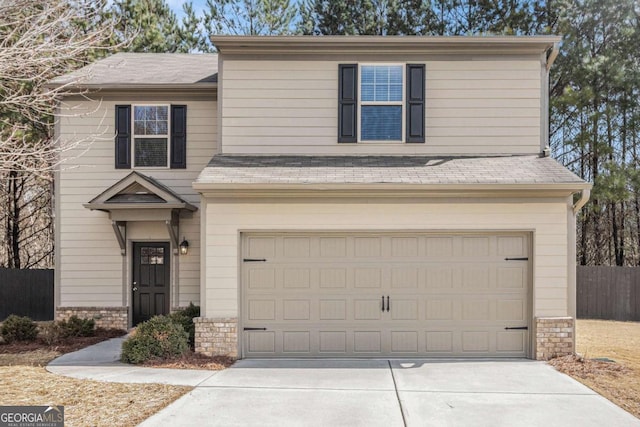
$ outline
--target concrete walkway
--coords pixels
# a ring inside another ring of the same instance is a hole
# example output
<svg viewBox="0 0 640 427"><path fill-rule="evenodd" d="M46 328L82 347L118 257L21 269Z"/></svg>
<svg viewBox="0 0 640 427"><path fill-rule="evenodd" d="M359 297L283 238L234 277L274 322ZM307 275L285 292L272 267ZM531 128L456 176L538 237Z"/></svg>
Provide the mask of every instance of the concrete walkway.
<svg viewBox="0 0 640 427"><path fill-rule="evenodd" d="M564 427L568 425L593 426L640 427L640 420L571 378L558 372L546 363L522 359L494 360L489 359L469 360L441 359L387 360L242 360L221 372L208 371L144 368L123 364L118 361L123 338L110 340L58 358L47 367L50 372L78 378L115 382L140 383L158 383L193 386L193 390L142 423L142 426L317 426L507 426L512 427L527 426Z"/></svg>
<svg viewBox="0 0 640 427"><path fill-rule="evenodd" d="M153 368L137 367L132 365L119 362L122 343L125 337L108 340L72 353L66 354L52 361L46 368L49 372L75 378L124 383L157 383L175 385L196 386L215 375L218 371Z"/></svg>

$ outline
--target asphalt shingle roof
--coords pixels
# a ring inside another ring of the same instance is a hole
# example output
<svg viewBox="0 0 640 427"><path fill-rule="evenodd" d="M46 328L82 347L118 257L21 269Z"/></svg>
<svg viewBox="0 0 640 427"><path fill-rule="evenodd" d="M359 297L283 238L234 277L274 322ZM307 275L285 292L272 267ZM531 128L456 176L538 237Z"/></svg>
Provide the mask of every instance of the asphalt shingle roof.
<svg viewBox="0 0 640 427"><path fill-rule="evenodd" d="M73 72L59 77L49 83L54 86L67 84L71 82L80 86L92 87L129 86L162 85L186 85L206 83L213 84L217 83L217 77L218 60L216 54L144 53L117 53Z"/></svg>
<svg viewBox="0 0 640 427"><path fill-rule="evenodd" d="M218 155L213 157L197 179L196 183L208 184L371 184L375 183L388 184L442 184L446 185L479 184L574 184L578 187L583 187L585 182L553 159L533 156L459 157L393 156L367 156L359 157L331 156L246 156Z"/></svg>

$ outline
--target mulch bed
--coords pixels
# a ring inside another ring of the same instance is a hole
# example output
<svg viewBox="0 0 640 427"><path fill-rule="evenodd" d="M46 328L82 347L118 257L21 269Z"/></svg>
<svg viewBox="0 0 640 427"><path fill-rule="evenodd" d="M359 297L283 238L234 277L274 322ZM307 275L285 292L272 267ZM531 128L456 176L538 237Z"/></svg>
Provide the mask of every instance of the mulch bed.
<svg viewBox="0 0 640 427"><path fill-rule="evenodd" d="M629 372L629 369L613 361L605 361L592 359L588 359L578 355L570 355L553 359L547 362L560 371L572 376L586 379L604 375L614 376L623 375Z"/></svg>
<svg viewBox="0 0 640 427"><path fill-rule="evenodd" d="M178 358L167 360L154 360L146 362L141 366L160 368L184 369L222 370L232 365L235 361L235 359L227 356L219 356L211 357L189 351L188 353Z"/></svg>
<svg viewBox="0 0 640 427"><path fill-rule="evenodd" d="M76 337L62 338L57 344L49 345L39 338L31 342L16 342L8 344L4 343L0 343L0 354L17 354L41 350L47 350L56 352L62 354L72 352L109 339L123 336L127 332L117 329L108 329L96 328L94 336L88 337Z"/></svg>

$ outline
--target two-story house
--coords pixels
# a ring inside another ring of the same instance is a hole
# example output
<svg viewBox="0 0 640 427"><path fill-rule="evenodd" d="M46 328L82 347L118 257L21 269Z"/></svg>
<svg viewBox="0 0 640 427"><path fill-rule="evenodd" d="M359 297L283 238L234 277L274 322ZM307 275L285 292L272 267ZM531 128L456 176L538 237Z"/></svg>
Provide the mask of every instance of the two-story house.
<svg viewBox="0 0 640 427"><path fill-rule="evenodd" d="M57 316L94 316L101 325L127 327L193 302L201 306L203 316L196 320L196 347L199 352L247 357L350 357L435 356L544 358L573 352L575 305L575 214L589 197L590 186L548 156L548 78L559 40L555 37L254 37L215 36L218 55L117 54L53 82L60 85L84 75L78 86L91 90L90 99L69 96L62 101L58 135L63 140L93 141L75 146L56 180L56 264Z"/></svg>

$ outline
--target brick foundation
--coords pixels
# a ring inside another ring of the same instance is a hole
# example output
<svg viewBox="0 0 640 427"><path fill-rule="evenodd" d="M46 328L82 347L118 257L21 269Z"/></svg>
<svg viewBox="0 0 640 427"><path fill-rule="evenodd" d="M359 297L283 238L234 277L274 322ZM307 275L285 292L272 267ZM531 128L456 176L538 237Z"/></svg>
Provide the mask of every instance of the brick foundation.
<svg viewBox="0 0 640 427"><path fill-rule="evenodd" d="M537 345L536 352L536 360L548 360L557 357L573 354L574 350L574 319L570 317L556 317L554 318L536 318L536 341Z"/></svg>
<svg viewBox="0 0 640 427"><path fill-rule="evenodd" d="M222 355L233 357L237 357L238 345L237 318L208 318L200 317L194 319L195 327L195 351L209 356Z"/></svg>
<svg viewBox="0 0 640 427"><path fill-rule="evenodd" d="M63 320L75 315L80 318L90 319L94 319L97 327L127 330L128 328L128 307L58 307L56 310L56 320Z"/></svg>

